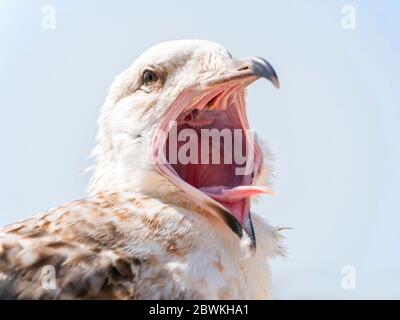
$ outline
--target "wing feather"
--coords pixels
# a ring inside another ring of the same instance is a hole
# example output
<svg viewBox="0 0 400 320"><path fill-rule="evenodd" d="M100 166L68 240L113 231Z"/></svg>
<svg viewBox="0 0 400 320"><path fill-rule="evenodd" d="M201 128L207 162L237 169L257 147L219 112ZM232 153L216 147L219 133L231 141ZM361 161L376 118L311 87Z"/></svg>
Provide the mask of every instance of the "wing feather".
<svg viewBox="0 0 400 320"><path fill-rule="evenodd" d="M0 299L136 299L152 297L163 276L162 271L157 269L157 260L151 252L155 250L146 250L146 236L151 239L152 231L154 239L154 219L146 225L142 221L149 218L144 205L138 206L138 199L132 199L122 204L114 197L102 197L74 201L43 213L38 216L24 220L0 229ZM49 287L50 276L53 269L55 285ZM170 298L175 298L181 294L172 292ZM131 233L136 230L136 239ZM137 219L142 219L139 227ZM140 206L142 211L137 212Z"/></svg>

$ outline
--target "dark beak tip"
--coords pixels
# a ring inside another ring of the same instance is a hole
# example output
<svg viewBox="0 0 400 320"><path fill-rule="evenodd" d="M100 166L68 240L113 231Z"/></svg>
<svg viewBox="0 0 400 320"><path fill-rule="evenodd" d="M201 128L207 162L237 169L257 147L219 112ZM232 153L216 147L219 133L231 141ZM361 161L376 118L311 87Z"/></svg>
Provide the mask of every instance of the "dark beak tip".
<svg viewBox="0 0 400 320"><path fill-rule="evenodd" d="M272 66L266 59L259 57L253 57L255 58L250 58L250 67L254 73L258 76L266 79L272 82L274 86L278 89L280 88L280 84L276 72Z"/></svg>
<svg viewBox="0 0 400 320"><path fill-rule="evenodd" d="M222 218L230 229L241 239L243 235L243 231L242 227L237 219L227 211L223 210L219 210L219 213Z"/></svg>
<svg viewBox="0 0 400 320"><path fill-rule="evenodd" d="M275 87L276 89L280 89L280 84L278 79L276 75L273 77L271 77L271 81Z"/></svg>

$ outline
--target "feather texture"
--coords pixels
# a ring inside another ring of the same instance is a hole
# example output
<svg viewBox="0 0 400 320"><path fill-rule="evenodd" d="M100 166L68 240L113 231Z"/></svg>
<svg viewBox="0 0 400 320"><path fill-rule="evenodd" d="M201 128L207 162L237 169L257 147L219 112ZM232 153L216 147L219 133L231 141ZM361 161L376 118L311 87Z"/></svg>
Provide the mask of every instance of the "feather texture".
<svg viewBox="0 0 400 320"><path fill-rule="evenodd" d="M194 299L265 298L270 294L266 291L268 278L266 258L282 253L279 234L256 216L254 221L259 243L256 256L250 258L243 256L236 236L227 230L225 225L217 220L213 221L206 217L143 195L125 192L108 194L101 193L91 198L70 202L36 216L0 229L0 299ZM49 266L55 270L55 288L46 289L43 269Z"/></svg>

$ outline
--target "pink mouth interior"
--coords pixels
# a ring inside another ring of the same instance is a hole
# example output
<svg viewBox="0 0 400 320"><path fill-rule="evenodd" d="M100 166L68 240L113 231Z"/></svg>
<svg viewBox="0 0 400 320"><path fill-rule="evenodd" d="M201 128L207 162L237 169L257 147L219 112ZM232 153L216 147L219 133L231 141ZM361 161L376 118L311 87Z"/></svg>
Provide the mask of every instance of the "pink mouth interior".
<svg viewBox="0 0 400 320"><path fill-rule="evenodd" d="M208 94L201 99L201 101L189 107L185 106L178 112L174 114L178 117L165 117L164 122L176 120L177 124L177 135L184 129L189 129L197 135L199 141L196 145L198 157L198 163L191 163L183 164L177 156L177 162L171 161L170 151L178 153L187 141L180 141L171 144L169 136L165 142L165 157L169 165L168 175L176 175L180 180L199 190L216 201L230 211L242 225L249 213L248 197L260 193L267 193L265 188L252 186L254 177L258 175L262 159L262 155L256 143L253 149L245 149L249 147L244 130L248 128L244 107L243 92L241 88L220 90L217 94ZM222 129L231 131L231 137L234 137L234 129L241 129L241 139L235 139L227 145L224 138L218 138L220 142L219 150L216 150L211 138L206 140L202 139L201 129L217 129L219 133ZM245 167L246 163L237 163L235 153L245 157L249 150L254 150L254 157L253 170L248 175L238 175L236 169ZM204 163L204 153L201 157L204 143L209 144L208 164ZM219 152L219 162L214 164L211 157L214 152ZM230 153L232 161L225 162L226 153ZM184 105L185 98L181 98L181 105Z"/></svg>

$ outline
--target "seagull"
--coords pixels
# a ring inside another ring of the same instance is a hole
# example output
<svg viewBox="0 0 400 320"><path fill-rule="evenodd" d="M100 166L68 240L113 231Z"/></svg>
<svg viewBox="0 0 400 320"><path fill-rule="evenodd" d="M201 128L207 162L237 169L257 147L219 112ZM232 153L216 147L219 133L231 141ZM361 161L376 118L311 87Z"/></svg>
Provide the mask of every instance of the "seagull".
<svg viewBox="0 0 400 320"><path fill-rule="evenodd" d="M273 68L265 59L257 57L236 60L222 45L204 40L179 40L160 43L147 50L113 81L101 111L98 123L99 129L93 154L95 160L86 198L71 201L21 221L0 228L0 299L266 299L271 297L271 274L268 262L271 258L284 255L280 228L271 226L259 215L250 211L250 200L265 194L271 194L271 153L258 138L251 134L246 113L245 98L246 86L260 78L269 79L275 87L279 87L278 78ZM245 161L215 162L209 156L232 156L244 145ZM204 143L203 133L225 133L218 146L212 145L214 135ZM201 147L192 148L196 139L200 134ZM202 153L200 160L188 152L194 150ZM237 138L233 144L228 145L228 136Z"/></svg>

